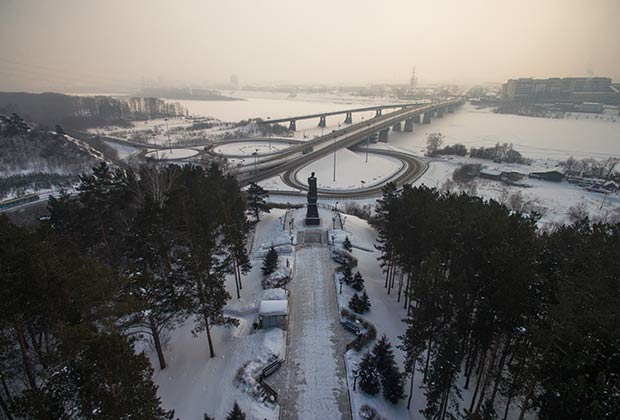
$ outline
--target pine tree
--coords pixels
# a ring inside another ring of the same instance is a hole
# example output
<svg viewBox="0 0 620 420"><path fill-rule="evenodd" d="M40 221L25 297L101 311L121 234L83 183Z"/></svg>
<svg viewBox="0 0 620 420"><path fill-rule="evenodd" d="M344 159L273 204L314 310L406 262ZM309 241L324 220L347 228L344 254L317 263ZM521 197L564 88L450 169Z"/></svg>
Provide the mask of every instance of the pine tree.
<svg viewBox="0 0 620 420"><path fill-rule="evenodd" d="M343 270L342 274L343 276L343 280L345 284L350 285L353 279L353 278L352 270L349 264L345 264Z"/></svg>
<svg viewBox="0 0 620 420"><path fill-rule="evenodd" d="M403 376L399 372L397 368L394 368L389 370L386 374L382 376L382 381L383 395L385 399L395 405L400 400L404 398L404 383Z"/></svg>
<svg viewBox="0 0 620 420"><path fill-rule="evenodd" d="M359 381L359 385L361 390L370 395L376 395L380 390L380 382L379 375L376 368L373 355L368 351L363 357L358 367Z"/></svg>
<svg viewBox="0 0 620 420"><path fill-rule="evenodd" d="M187 251L179 264L185 267L187 279L184 288L191 301L188 311L195 316L196 324L193 332L206 331L210 356L214 358L215 352L211 335L211 325L230 326L238 325L238 319L224 315L223 309L230 298L225 286L225 277L228 269L226 259L226 248L223 242L224 209L222 172L217 165L213 164L206 171L201 167L190 165L183 166L176 181L178 188L174 188L169 201L172 202L171 215L176 225L176 239Z"/></svg>
<svg viewBox="0 0 620 420"><path fill-rule="evenodd" d="M261 269L264 276L266 277L273 273L278 267L278 253L276 249L272 246L265 255L263 261L263 265Z"/></svg>
<svg viewBox="0 0 620 420"><path fill-rule="evenodd" d="M55 129L56 135L56 136L60 138L65 136L66 134L64 130L60 125L56 125Z"/></svg>
<svg viewBox="0 0 620 420"><path fill-rule="evenodd" d="M352 245L350 241L348 236L347 235L343 243L343 247L348 251L351 252L352 250Z"/></svg>
<svg viewBox="0 0 620 420"><path fill-rule="evenodd" d="M8 136L14 136L22 134L26 134L28 132L29 128L22 117L15 113L13 113L11 117L8 119L7 124L8 122L5 132Z"/></svg>
<svg viewBox="0 0 620 420"><path fill-rule="evenodd" d="M257 183L252 182L247 190L248 196L248 208L255 218L256 222L260 221L260 213L269 213L270 211L269 207L267 203L268 193L261 187Z"/></svg>
<svg viewBox="0 0 620 420"><path fill-rule="evenodd" d="M235 400L233 408L229 413L226 418L226 420L246 420L246 415L241 409L236 401Z"/></svg>
<svg viewBox="0 0 620 420"><path fill-rule="evenodd" d="M355 293L350 300L348 304L348 307L356 313L362 313L363 311L362 307L362 303L358 294L356 293Z"/></svg>
<svg viewBox="0 0 620 420"><path fill-rule="evenodd" d="M360 305L361 313L364 313L369 311L371 306L370 300L365 290L364 291L360 300Z"/></svg>
<svg viewBox="0 0 620 420"><path fill-rule="evenodd" d="M356 272L352 280L351 287L360 292L364 289L364 280L360 272Z"/></svg>

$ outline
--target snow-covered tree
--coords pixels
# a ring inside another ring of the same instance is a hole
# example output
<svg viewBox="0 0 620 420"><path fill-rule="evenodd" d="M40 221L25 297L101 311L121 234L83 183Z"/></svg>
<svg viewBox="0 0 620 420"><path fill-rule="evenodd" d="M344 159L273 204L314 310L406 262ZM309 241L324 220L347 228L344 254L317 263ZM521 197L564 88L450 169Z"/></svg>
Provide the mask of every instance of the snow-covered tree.
<svg viewBox="0 0 620 420"><path fill-rule="evenodd" d="M274 272L278 267L278 252L272 245L265 255L263 259L263 264L261 270L264 276L268 276Z"/></svg>
<svg viewBox="0 0 620 420"><path fill-rule="evenodd" d="M233 408L228 414L226 418L226 420L246 420L246 415L241 409L237 402L235 400Z"/></svg>
<svg viewBox="0 0 620 420"><path fill-rule="evenodd" d="M268 193L260 186L252 181L247 191L248 197L248 208L255 218L256 222L260 221L260 213L269 213L270 211L269 207L267 203Z"/></svg>
<svg viewBox="0 0 620 420"><path fill-rule="evenodd" d="M374 360L374 356L368 351L363 357L358 367L359 381L359 385L361 390L370 395L376 395L380 390L380 379Z"/></svg>
<svg viewBox="0 0 620 420"><path fill-rule="evenodd" d="M352 245L350 241L348 236L346 236L344 242L343 241L343 246L347 251L351 252L352 250Z"/></svg>
<svg viewBox="0 0 620 420"><path fill-rule="evenodd" d="M360 292L364 289L364 280L360 272L359 271L354 274L351 284L351 287Z"/></svg>

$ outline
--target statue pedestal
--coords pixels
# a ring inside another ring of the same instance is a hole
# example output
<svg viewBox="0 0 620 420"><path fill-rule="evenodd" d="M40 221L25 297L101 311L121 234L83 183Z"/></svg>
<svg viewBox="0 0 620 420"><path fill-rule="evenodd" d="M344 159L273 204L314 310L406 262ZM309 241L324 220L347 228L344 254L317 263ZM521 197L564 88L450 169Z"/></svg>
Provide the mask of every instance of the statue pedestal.
<svg viewBox="0 0 620 420"><path fill-rule="evenodd" d="M308 226L320 226L321 224L321 220L318 213L318 209L316 205L317 204L311 204L309 203L307 207L307 212L305 220L305 225Z"/></svg>

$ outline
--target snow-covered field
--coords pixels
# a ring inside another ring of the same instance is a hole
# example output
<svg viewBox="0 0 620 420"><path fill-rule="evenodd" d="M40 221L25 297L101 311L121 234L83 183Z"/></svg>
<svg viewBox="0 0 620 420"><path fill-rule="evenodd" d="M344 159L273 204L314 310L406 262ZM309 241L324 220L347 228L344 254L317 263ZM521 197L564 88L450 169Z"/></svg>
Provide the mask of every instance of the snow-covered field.
<svg viewBox="0 0 620 420"><path fill-rule="evenodd" d="M510 194L520 193L526 201L542 210L542 217L538 225L542 226L558 223L570 223L568 209L582 202L592 219L599 220L607 218L610 214L620 210L620 194L610 194L606 195L589 191L576 185L563 181L559 183L526 178L521 182L528 187L509 186L498 181L477 178L474 182L476 195L506 203ZM413 185L425 185L431 187L442 188L447 179L451 179L453 171L464 163L475 163L482 164L484 168L495 171L516 171L524 173L540 170L552 170L556 161L549 159L537 159L530 165L508 164L501 164L486 160L450 156L434 159L430 162L428 171Z"/></svg>
<svg viewBox="0 0 620 420"><path fill-rule="evenodd" d="M278 142L269 142L244 142L225 144L220 145L213 148L214 153L229 155L245 155L251 157L253 153L263 154L278 151L290 147L291 144L289 144Z"/></svg>
<svg viewBox="0 0 620 420"><path fill-rule="evenodd" d="M181 159L196 156L199 152L193 149L174 148L172 149L151 149L145 156L150 157L157 159Z"/></svg>
<svg viewBox="0 0 620 420"><path fill-rule="evenodd" d="M388 157L375 155L369 155L368 163L365 160L365 154L353 152L347 149L339 149L336 154L336 178L334 182L333 177L334 159L333 154L328 155L308 165L300 170L297 175L298 181L307 184L306 180L314 171L317 178L317 184L318 188L328 189L347 190L372 186L397 173L402 169L403 165L400 161Z"/></svg>

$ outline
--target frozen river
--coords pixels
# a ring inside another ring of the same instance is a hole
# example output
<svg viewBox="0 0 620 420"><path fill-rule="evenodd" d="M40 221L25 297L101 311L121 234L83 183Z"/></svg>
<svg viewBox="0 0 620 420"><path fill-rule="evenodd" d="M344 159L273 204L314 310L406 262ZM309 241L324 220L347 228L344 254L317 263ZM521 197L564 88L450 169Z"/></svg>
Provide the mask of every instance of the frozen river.
<svg viewBox="0 0 620 420"><path fill-rule="evenodd" d="M440 132L446 136L445 143L450 144L459 142L471 147L490 146L498 142L513 143L516 150L531 158L543 158L564 159L569 156L601 158L620 155L620 117L606 115L605 118L586 114L563 119L538 118L494 113L490 109L478 110L467 104L453 114L448 114L443 118L435 118L430 125L416 125L413 133L390 133L390 143L419 153L424 149L427 135L432 132ZM224 94L247 99L243 101L180 101L191 113L209 116L228 121L235 121L256 117L265 119L345 109L384 103L393 103L397 101L387 98L376 98L370 99L329 95L301 95L295 98L289 98L285 95L256 92L224 92ZM318 120L298 121L296 137L309 138L338 128L344 117L328 117L328 126L323 130L317 127ZM354 114L354 122L373 117L374 113Z"/></svg>

